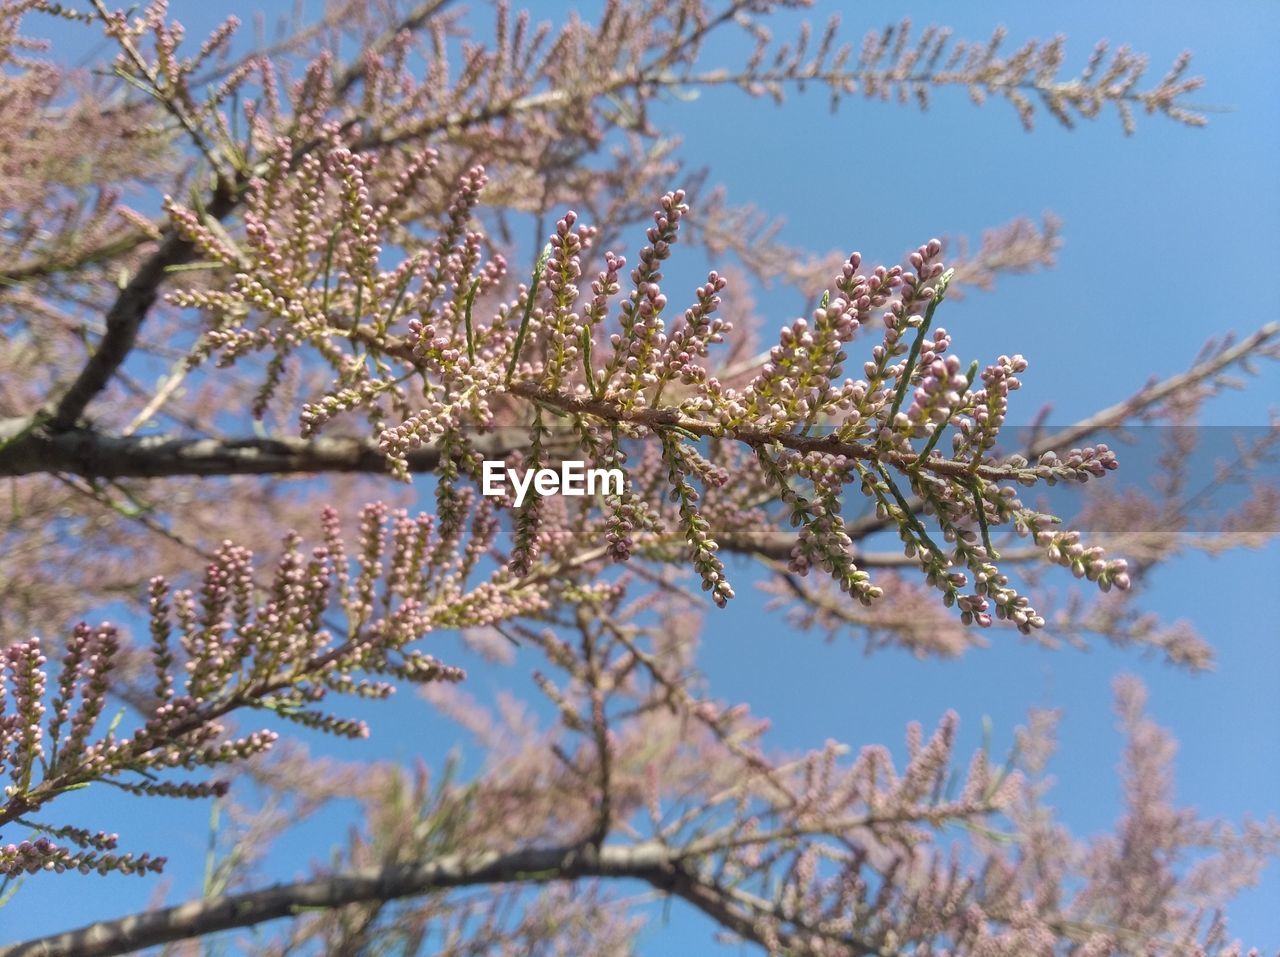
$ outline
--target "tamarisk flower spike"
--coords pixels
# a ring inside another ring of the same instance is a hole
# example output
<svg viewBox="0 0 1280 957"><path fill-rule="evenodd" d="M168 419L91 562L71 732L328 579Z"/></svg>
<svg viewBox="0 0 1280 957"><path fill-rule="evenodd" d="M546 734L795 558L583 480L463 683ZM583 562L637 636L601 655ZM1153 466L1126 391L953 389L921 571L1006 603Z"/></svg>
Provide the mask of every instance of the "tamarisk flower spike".
<svg viewBox="0 0 1280 957"><path fill-rule="evenodd" d="M709 352L734 330L717 312L727 279L713 270L681 317L668 325L662 272L689 212L682 189L662 195L608 340L613 352L601 370L593 365L593 346L619 288L624 259L608 251L587 299L579 287L583 256L597 231L566 210L537 259L528 286L487 321L474 311L481 292L497 288L505 267L497 259L482 267L480 249L488 243L473 219L486 174L475 166L460 179L433 241L426 237L398 268L378 274L373 250L393 241L389 217L363 210L361 189L376 183L377 163L360 160L334 139L326 161L351 195L330 214L317 207L315 229L328 232L326 217L357 208L367 225L334 251L345 271L363 270L371 321L356 323L355 359L333 346L351 330L312 319L306 303L321 296L314 264L289 272L270 251L286 242L290 227L261 214L248 253L259 257L229 293L178 292L173 301L226 315L267 314L259 329L222 327L211 333L213 346L236 355L258 348L275 348L274 376L303 343L316 348L339 373L332 390L303 406L303 429L311 434L337 413L366 409L392 474L408 481L408 452L429 442L441 443L436 489L441 522L454 528L466 483L478 483L481 459L471 435L515 419L538 463L553 456L546 415L562 420L570 437L553 454L569 458L575 449L605 468L620 465L623 450L602 440L603 429L624 440L657 439L655 453L633 466L621 498L584 504L582 532L596 533L615 561L678 528L693 567L718 606L733 596L715 552L742 510L782 496L801 532L793 569L800 575L818 568L865 604L883 593L853 561L852 540L841 517L850 484L858 483L885 522L897 526L905 553L966 623L989 624L988 604L1022 628L1044 623L995 564L997 526L1033 536L1047 524L1007 491L1011 485L1089 479L1115 466L1110 450L1084 450L1060 459L987 461L1027 360L1003 355L984 370L976 392L977 364L965 373L946 331L932 324L956 272L941 261L942 242L931 238L901 265L863 270L860 254L851 254L809 318L787 325L750 382L736 387L718 378ZM512 544L503 563L519 581L536 576L561 532L543 515L551 503L531 499L512 514ZM882 309L885 329L858 379L843 378L852 343ZM1062 563L1102 587L1124 587L1128 579L1092 551L1086 560ZM731 488L712 480L721 464L696 451L710 438L713 458L738 443L749 452ZM297 187L281 179L255 193L263 210ZM275 285L294 290L292 303L251 278L257 272L283 269ZM388 305L411 316L402 338L382 318ZM218 256L217 237L187 226L192 242ZM950 425L954 456L938 456L934 450ZM402 383L418 378L422 396L410 398ZM792 481L815 491L787 500ZM421 289L409 289L408 274L424 276ZM925 438L923 452L912 448L911 438ZM499 514L515 503L494 501Z"/></svg>
<svg viewBox="0 0 1280 957"><path fill-rule="evenodd" d="M226 793L226 782L172 780L173 773L228 765L270 750L279 735L267 728L233 737L223 723L230 714L257 711L328 734L360 739L370 733L364 722L336 716L317 705L333 693L380 700L394 692L393 680L419 684L460 681L465 675L414 646L436 628L483 627L544 608L553 583L543 580L512 582L503 574L465 588L464 583L497 531L486 504L463 495L455 527L424 514L412 517L375 501L362 511L359 548L349 557L334 510L323 512L324 544L305 554L299 536L290 532L268 583L256 581L250 550L225 542L207 565L200 590L172 590L162 577L150 581L150 668L156 679L150 701L140 703L136 727L124 725L124 710L94 739L93 734L105 710L111 674L120 665L125 647L115 626L76 626L55 678L38 638L12 644L2 655L5 673L0 681L0 763L10 780L0 799L0 826L14 821L44 829L50 838L70 838L81 851L53 843L0 849L0 874L12 875L40 868L135 872L161 869L163 860L98 855L103 848L78 832L31 822L62 794L104 782L136 795L200 798ZM333 613L345 613L345 628L328 624ZM470 517L469 537L460 527Z"/></svg>

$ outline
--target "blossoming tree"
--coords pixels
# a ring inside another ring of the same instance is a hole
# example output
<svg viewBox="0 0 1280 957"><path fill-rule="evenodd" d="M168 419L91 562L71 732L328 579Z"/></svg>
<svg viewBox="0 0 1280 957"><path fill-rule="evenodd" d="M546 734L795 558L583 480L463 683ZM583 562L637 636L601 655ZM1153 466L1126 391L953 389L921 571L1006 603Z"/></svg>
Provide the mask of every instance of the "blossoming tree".
<svg viewBox="0 0 1280 957"><path fill-rule="evenodd" d="M780 99L793 87L826 86L834 103L860 95L920 102L948 85L1009 102L1028 129L1040 114L1069 126L1111 110L1197 126L1185 56L1156 82L1137 53L1099 46L1082 74L1064 77L1061 39L1003 52L1001 34L973 44L904 23L848 45L835 22L780 45L770 35L771 0L612 0L595 21L542 25L500 3L484 33L447 3L334 3L324 18L250 50L228 23L193 47L159 0L137 13L43 0L0 0L0 189L5 258L0 264L0 470L11 490L0 569L4 680L0 707L0 870L9 883L161 871L166 859L76 821L75 791L240 802L243 839L209 876L203 898L68 932L39 927L0 954L107 955L261 925L245 953L632 953L638 916L612 888L639 882L706 915L728 935L772 954L1236 954L1214 909L1251 880L1276 831L1196 819L1169 804L1167 736L1143 716L1141 687L1121 682L1128 810L1114 836L1074 844L1046 811L1037 769L1048 731L1034 720L1013 757L954 754L955 715L931 731L910 727L905 765L878 746L776 755L746 704L719 701L698 674L697 635L736 594L729 573L774 591L798 627L850 632L921 655L957 655L994 628L1144 643L1180 666L1204 665L1202 642L1139 617L1126 591L1171 549L1149 534L1112 535L1106 550L1031 503L1041 486L1105 477L1118 459L1095 435L1124 421L1175 419L1254 359L1276 356L1277 323L1207 351L1193 367L1073 426L1012 447L1000 433L1027 362L1020 353L973 360L943 326L949 294L1052 259L1056 228L1016 223L962 258L928 237L898 265L802 256L694 176L687 184L649 107L665 94L722 85ZM365 737L380 712L341 699L381 699L410 686L478 732L488 760L469 781L438 768L334 764L280 738ZM357 797L367 811L334 862L309 878L263 888L247 882L268 833L336 797ZM546 726L486 717L451 690L468 676L439 654L439 635L454 631L481 650L532 666ZM781 326L733 305L731 277L782 280L814 297L806 317ZM36 39L56 18L108 40L94 71L73 71ZM521 475L567 463L622 475L585 495L556 495ZM662 272L686 244L727 262L692 290L671 288ZM1037 590L1046 565L1082 584L1070 611L1048 614ZM709 40L743 31L755 49L731 69L704 66ZM648 229L641 249L625 250L621 234L636 223ZM540 235L532 255L512 235L527 225ZM1261 488L1246 510L1274 508L1274 492ZM136 628L99 623L109 604Z"/></svg>

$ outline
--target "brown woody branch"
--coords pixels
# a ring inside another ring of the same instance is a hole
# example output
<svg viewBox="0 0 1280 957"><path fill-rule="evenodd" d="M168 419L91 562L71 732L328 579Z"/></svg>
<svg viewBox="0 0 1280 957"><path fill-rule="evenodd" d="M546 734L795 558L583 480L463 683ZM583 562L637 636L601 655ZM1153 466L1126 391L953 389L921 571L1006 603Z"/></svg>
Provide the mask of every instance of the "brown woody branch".
<svg viewBox="0 0 1280 957"><path fill-rule="evenodd" d="M201 899L162 909L89 925L71 931L0 947L0 957L105 957L294 916L311 909L332 909L354 904L391 901L456 887L601 878L642 880L693 905L729 931L761 943L756 923L760 916L780 916L774 904L738 889L724 888L700 878L684 865L684 852L652 841L626 846L609 845L598 849L585 845L525 849L508 853L484 852L445 855L434 860L362 870L209 899ZM871 945L843 936L839 940L851 957L873 953Z"/></svg>
<svg viewBox="0 0 1280 957"><path fill-rule="evenodd" d="M133 250L154 237L142 229L130 228L123 230L95 244L82 248L68 256L52 254L40 258L21 261L0 272L0 287L47 278L64 273L72 273L99 262L108 261Z"/></svg>
<svg viewBox="0 0 1280 957"><path fill-rule="evenodd" d="M374 441L350 437L208 438L109 435L85 428L50 434L33 427L31 419L0 420L0 477L57 472L78 475L89 479L148 478L185 476L272 475L351 472L387 474L386 460ZM501 458L527 444L522 438L498 432L472 440L472 445L488 457ZM409 467L412 472L430 472L439 465L439 447L431 443L409 454Z"/></svg>
<svg viewBox="0 0 1280 957"><path fill-rule="evenodd" d="M89 403L102 391L133 349L143 320L157 298L159 288L171 267L188 263L197 251L192 243L169 230L156 251L149 256L122 290L106 315L106 331L97 348L66 392L56 400L50 400L41 411L45 429L52 433L73 429ZM206 208L208 215L219 220L228 215L238 202L235 187L222 179Z"/></svg>
<svg viewBox="0 0 1280 957"><path fill-rule="evenodd" d="M239 475L279 476L330 473L388 474L385 459L375 443L354 437L281 438L183 438L168 436L116 436L81 428L51 435L34 428L31 418L0 420L0 477L61 473L91 479L209 477ZM721 534L717 539L723 550L786 561L795 543L794 533L771 530L743 530ZM501 431L471 440L471 446L487 458L500 459L527 446L527 432L512 429L512 435ZM856 553L855 560L860 567L916 567L919 561L900 553ZM409 471L416 474L433 472L440 463L440 447L430 443L408 454Z"/></svg>
<svg viewBox="0 0 1280 957"><path fill-rule="evenodd" d="M1270 321L1237 343L1199 362L1186 371L1149 384L1129 398L1105 408L1072 425L1044 436L1022 451L1025 457L1033 460L1047 451L1070 448L1102 430L1119 426L1137 415L1148 414L1166 400L1237 364L1247 364L1250 358L1265 357L1280 358L1280 344L1271 341L1280 338L1280 321Z"/></svg>

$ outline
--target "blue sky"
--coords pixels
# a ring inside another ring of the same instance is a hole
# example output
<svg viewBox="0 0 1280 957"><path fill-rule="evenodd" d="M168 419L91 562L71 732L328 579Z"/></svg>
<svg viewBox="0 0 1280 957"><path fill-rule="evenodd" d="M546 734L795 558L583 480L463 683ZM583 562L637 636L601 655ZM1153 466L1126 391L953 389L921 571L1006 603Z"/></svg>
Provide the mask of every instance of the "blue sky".
<svg viewBox="0 0 1280 957"><path fill-rule="evenodd" d="M1057 425L1125 397L1150 377L1185 369L1206 339L1231 329L1245 335L1280 312L1268 289L1280 247L1280 197L1275 170L1280 144L1280 74L1272 45L1280 32L1280 5L1266 0L1203 5L1185 1L1114 4L904 3L820 4L806 15L818 23L840 9L850 39L902 18L948 24L958 37L983 40L998 23L1009 27L1009 45L1062 32L1068 36L1068 69L1082 66L1096 40L1105 37L1151 55L1153 80L1187 47L1208 83L1193 100L1222 108L1202 131L1139 115L1136 136L1125 138L1113 113L1068 133L1043 114L1029 136L1001 101L976 109L962 93L939 94L930 112L849 99L833 117L820 90L792 97L783 109L726 90L660 106L655 120L683 138L683 155L728 187L730 197L785 217L784 239L815 251L859 249L870 261L890 261L934 235L978 234L1018 216L1052 212L1063 220L1064 247L1052 272L1000 279L997 291L946 304L944 323L964 359L1022 351L1032 363L1014 400L1011 422L1026 422L1045 403ZM859 645L791 633L779 615L766 615L743 567L738 570L738 601L707 616L702 665L716 694L774 719L770 743L785 748L815 747L827 738L899 746L908 720L932 726L947 707L961 715L961 749L978 744L983 717L990 717L998 751L1033 705L1063 709L1053 805L1078 834L1109 828L1119 814L1119 740L1111 707L1110 680L1121 671L1137 673L1149 687L1151 713L1180 740L1176 781L1179 802L1231 820L1280 812L1280 652L1278 648L1280 546L1261 551L1185 557L1153 574L1144 602L1168 621L1186 617L1215 645L1217 669L1195 677L1113 648L1050 653L998 633L991 647L956 663L918 662L892 653L865 657ZM10 940L140 908L154 889L148 882L93 878L33 879L0 914L0 939ZM198 891L207 809L138 804L112 823L125 842L171 855L170 900ZM371 716L375 735L360 754L440 757L460 736L407 699ZM1271 866L1261 887L1243 896L1229 912L1233 934L1261 948L1280 944L1280 866ZM1280 377L1272 365L1243 392L1226 395L1206 409L1206 425L1261 425L1280 398ZM708 925L673 906L671 925L646 932L643 954L715 952ZM290 840L270 874L285 878L326 853L340 827ZM230 7L175 2L174 13L198 36ZM761 312L780 325L804 305L793 292L756 293ZM705 265L696 257L669 270L669 289L691 288ZM482 698L511 680L510 673L480 672L470 690ZM535 4L535 16L554 20L569 4ZM787 16L773 30L782 39L799 16ZM76 917L67 914L68 887L76 896Z"/></svg>

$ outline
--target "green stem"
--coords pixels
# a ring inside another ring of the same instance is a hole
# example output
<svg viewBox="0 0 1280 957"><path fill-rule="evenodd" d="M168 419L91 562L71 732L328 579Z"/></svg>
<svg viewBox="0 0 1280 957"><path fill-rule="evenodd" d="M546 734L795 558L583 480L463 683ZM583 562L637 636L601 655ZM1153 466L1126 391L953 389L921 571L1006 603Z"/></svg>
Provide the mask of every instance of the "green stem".
<svg viewBox="0 0 1280 957"><path fill-rule="evenodd" d="M358 330L361 316L363 309L363 283L357 283L356 290L354 308L354 314L349 332L349 337L354 341Z"/></svg>
<svg viewBox="0 0 1280 957"><path fill-rule="evenodd" d="M330 298L330 283L332 271L332 260L337 237L337 228L334 229L327 242L323 270L323 279L321 311L327 318Z"/></svg>
<svg viewBox="0 0 1280 957"><path fill-rule="evenodd" d="M936 309L944 297L946 289L954 274L954 269L948 269L939 279L934 288L934 295L928 306L909 354L906 366L900 379L889 419L891 426L902 404L917 361L922 348L923 340L929 329Z"/></svg>
<svg viewBox="0 0 1280 957"><path fill-rule="evenodd" d="M582 331L582 351L584 372L589 391L593 399L598 400L600 396L595 380L592 365L592 356L593 340L591 327L587 324Z"/></svg>
<svg viewBox="0 0 1280 957"><path fill-rule="evenodd" d="M973 496L976 515L980 530L983 545L990 560L998 560L1000 556L992 544L987 519L985 513L985 505L978 482L975 480L970 486L970 490Z"/></svg>
<svg viewBox="0 0 1280 957"><path fill-rule="evenodd" d="M525 338L542 272L550 258L552 251L552 246L548 243L544 248L536 263L521 320L506 373L505 384L510 386Z"/></svg>
<svg viewBox="0 0 1280 957"><path fill-rule="evenodd" d="M480 278L476 278L469 290L465 304L464 319L468 358L474 365L475 359L475 352L472 313L474 301L480 282Z"/></svg>
<svg viewBox="0 0 1280 957"><path fill-rule="evenodd" d="M906 524L917 536L919 543L924 544L940 562L945 563L946 559L939 547L933 542L885 468L877 461L875 467L901 510Z"/></svg>

